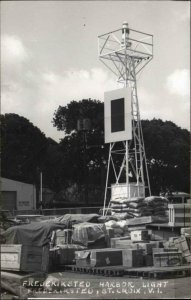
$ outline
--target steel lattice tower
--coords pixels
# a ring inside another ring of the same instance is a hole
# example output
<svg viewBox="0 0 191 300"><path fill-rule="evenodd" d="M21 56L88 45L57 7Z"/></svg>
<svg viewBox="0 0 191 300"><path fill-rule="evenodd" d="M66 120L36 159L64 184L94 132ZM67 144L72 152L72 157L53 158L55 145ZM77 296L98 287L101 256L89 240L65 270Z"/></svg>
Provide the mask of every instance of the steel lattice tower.
<svg viewBox="0 0 191 300"><path fill-rule="evenodd" d="M102 35L98 36L98 46L99 58L109 70L117 76L117 82L121 83L125 87L130 87L131 91L131 108L132 130L132 139L115 143L110 143L106 182L104 202L104 212L105 210L108 187L109 171L110 173L112 167L116 180L116 184L119 184L119 180L125 170L126 183L127 189L129 186L129 173L134 177L138 192L137 197L140 193L138 189L142 187L146 188L145 181L150 195L151 192L146 157L143 136L140 115L139 105L137 93L137 75L150 61L153 57L153 35L128 28L128 22L124 22L122 28ZM116 169L114 157L119 154L123 157L120 168Z"/></svg>

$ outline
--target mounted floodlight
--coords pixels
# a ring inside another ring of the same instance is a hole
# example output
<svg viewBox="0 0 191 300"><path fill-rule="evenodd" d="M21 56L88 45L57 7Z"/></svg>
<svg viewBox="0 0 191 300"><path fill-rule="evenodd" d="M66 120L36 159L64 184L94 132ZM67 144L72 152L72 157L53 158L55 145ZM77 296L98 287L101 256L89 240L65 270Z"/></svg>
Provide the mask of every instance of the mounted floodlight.
<svg viewBox="0 0 191 300"><path fill-rule="evenodd" d="M131 106L131 89L129 88L116 89L118 90L109 91L104 93L104 114L105 136L105 143L109 143L113 142L129 140L132 139L132 129Z"/></svg>

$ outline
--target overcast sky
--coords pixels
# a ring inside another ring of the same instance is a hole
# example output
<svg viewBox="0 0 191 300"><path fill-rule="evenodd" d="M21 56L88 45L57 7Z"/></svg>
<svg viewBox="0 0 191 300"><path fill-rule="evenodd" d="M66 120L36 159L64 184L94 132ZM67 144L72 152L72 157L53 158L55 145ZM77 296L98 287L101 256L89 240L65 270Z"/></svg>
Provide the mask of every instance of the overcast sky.
<svg viewBox="0 0 191 300"><path fill-rule="evenodd" d="M128 21L130 28L146 32L154 35L154 59L145 67L138 80L138 94L141 112L141 118L146 119L159 118L172 121L182 128L190 129L190 85L190 1L115 1L1 1L1 8L1 102L1 113L15 113L25 117L38 127L48 136L58 141L63 136L63 132L58 132L51 123L54 112L60 105L64 106L72 100L80 100L84 98L89 98L103 100L104 91L116 89L116 77L98 59L97 36L122 27L123 21Z"/></svg>

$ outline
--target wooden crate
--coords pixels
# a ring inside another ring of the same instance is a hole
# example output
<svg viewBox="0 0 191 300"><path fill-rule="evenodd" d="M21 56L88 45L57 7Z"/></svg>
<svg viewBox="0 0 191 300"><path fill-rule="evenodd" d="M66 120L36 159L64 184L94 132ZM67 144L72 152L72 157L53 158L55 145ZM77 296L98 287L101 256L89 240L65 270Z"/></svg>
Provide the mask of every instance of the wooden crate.
<svg viewBox="0 0 191 300"><path fill-rule="evenodd" d="M136 243L134 243L130 240L118 240L117 242L116 240L115 247L115 248L120 249L132 249L137 250L138 248Z"/></svg>
<svg viewBox="0 0 191 300"><path fill-rule="evenodd" d="M144 216L146 217L141 217L133 218L128 220L128 225L130 226L149 224L153 223L153 219L154 220L152 216Z"/></svg>
<svg viewBox="0 0 191 300"><path fill-rule="evenodd" d="M135 226L131 225L133 226L128 226L128 231L130 232L131 231L142 230L146 230L147 229L146 224L141 224L143 225L133 225Z"/></svg>
<svg viewBox="0 0 191 300"><path fill-rule="evenodd" d="M148 255L152 255L153 249L156 245L152 243L137 243L137 249L142 249L144 254Z"/></svg>
<svg viewBox="0 0 191 300"><path fill-rule="evenodd" d="M130 232L131 238L132 241L137 242L143 241L147 241L149 238L148 230L135 230L137 231L132 231Z"/></svg>
<svg viewBox="0 0 191 300"><path fill-rule="evenodd" d="M133 267L143 267L143 250L126 249L123 249L122 252L123 262L123 266L126 267L132 268Z"/></svg>
<svg viewBox="0 0 191 300"><path fill-rule="evenodd" d="M143 262L144 266L148 267L149 266L153 266L153 255L151 254L144 254L143 257Z"/></svg>
<svg viewBox="0 0 191 300"><path fill-rule="evenodd" d="M20 271L21 262L22 250L22 245L8 245L4 244L6 245L1 245L1 269L4 270L9 270Z"/></svg>
<svg viewBox="0 0 191 300"><path fill-rule="evenodd" d="M126 242L131 244L132 243L130 239L130 236L127 236L123 237L111 238L110 241L111 248L116 248L116 243L118 243L118 241L128 241Z"/></svg>
<svg viewBox="0 0 191 300"><path fill-rule="evenodd" d="M163 252L153 253L153 263L155 267L165 267L174 266L178 266L182 265L182 253L180 252L174 252L167 251Z"/></svg>
<svg viewBox="0 0 191 300"><path fill-rule="evenodd" d="M122 250L118 249L108 248L104 248L106 249L93 249L89 250L75 251L76 266L81 267L98 267L111 266L122 265Z"/></svg>
<svg viewBox="0 0 191 300"><path fill-rule="evenodd" d="M49 247L47 246L41 247L37 246L33 246L8 244L3 244L5 245L1 245L1 269L4 270L20 271L29 272L46 272L48 271L49 263Z"/></svg>
<svg viewBox="0 0 191 300"><path fill-rule="evenodd" d="M182 253L182 255L187 263L190 263L191 261L191 257L190 242L190 238L188 237L184 237L184 236L174 240L173 245L179 249ZM171 245L172 247L172 244Z"/></svg>
<svg viewBox="0 0 191 300"><path fill-rule="evenodd" d="M177 247L183 252L189 250L190 250L190 238L186 237L181 237L176 239L173 241L173 242L175 246L176 247Z"/></svg>

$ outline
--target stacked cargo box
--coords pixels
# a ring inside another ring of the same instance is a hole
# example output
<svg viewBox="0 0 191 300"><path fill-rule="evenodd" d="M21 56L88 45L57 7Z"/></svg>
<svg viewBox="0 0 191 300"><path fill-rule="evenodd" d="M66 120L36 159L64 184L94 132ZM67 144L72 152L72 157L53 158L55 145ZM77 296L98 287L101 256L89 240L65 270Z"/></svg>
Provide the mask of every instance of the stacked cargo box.
<svg viewBox="0 0 191 300"><path fill-rule="evenodd" d="M155 267L165 267L174 266L178 266L182 265L182 252L177 249L178 248L167 249L163 248L163 249L154 248L153 251L153 263Z"/></svg>
<svg viewBox="0 0 191 300"><path fill-rule="evenodd" d="M122 266L130 268L135 267L142 267L143 265L143 252L141 249L137 250L131 249L121 249L107 248L105 249L97 249L80 251L76 251L75 253L76 265L79 267L94 267L115 266Z"/></svg>
<svg viewBox="0 0 191 300"><path fill-rule="evenodd" d="M184 261L188 263L191 263L191 251L190 247L191 243L191 238L187 236L188 237L183 236L178 238L169 239L168 243L165 244L165 248L171 248L175 247L179 249L179 251L181 251Z"/></svg>

